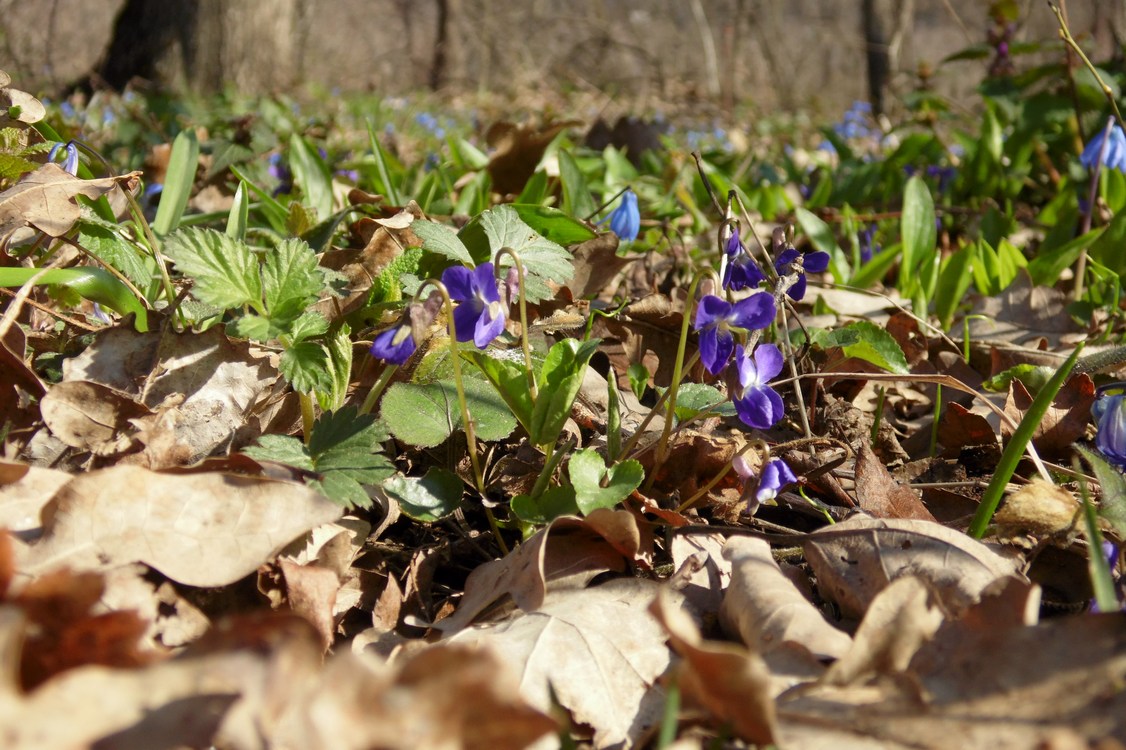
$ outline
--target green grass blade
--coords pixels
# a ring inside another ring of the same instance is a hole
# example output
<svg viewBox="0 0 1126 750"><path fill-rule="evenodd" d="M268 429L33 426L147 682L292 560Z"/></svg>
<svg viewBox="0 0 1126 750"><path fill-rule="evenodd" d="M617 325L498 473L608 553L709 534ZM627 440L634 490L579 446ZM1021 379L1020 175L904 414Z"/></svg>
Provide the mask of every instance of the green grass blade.
<svg viewBox="0 0 1126 750"><path fill-rule="evenodd" d="M193 129L185 129L178 134L174 140L158 208L151 226L155 234L161 237L166 236L178 227L182 216L188 204L195 178L199 154L199 144Z"/></svg>
<svg viewBox="0 0 1126 750"><path fill-rule="evenodd" d="M1006 486L1044 417L1055 396L1071 372L1083 348L1081 342L1068 359L1060 366L1047 383L1037 394L1002 454L992 479L987 487L967 532L971 537L981 539L999 504Z"/></svg>
<svg viewBox="0 0 1126 750"><path fill-rule="evenodd" d="M302 189L305 203L316 211L317 221L324 221L332 214L333 204L332 176L329 167L317 151L301 136L294 134L290 141L290 165L293 171L296 184Z"/></svg>
<svg viewBox="0 0 1126 750"><path fill-rule="evenodd" d="M1119 608L1112 572L1102 549L1102 536L1098 523L1098 514L1089 496L1087 484L1081 473L1079 474L1084 513L1085 530L1088 542L1089 570L1095 600L1101 612L1116 612ZM1077 462L1075 468L1079 468Z"/></svg>
<svg viewBox="0 0 1126 750"><path fill-rule="evenodd" d="M233 199L233 203L229 213L226 228L226 235L238 240L245 240L248 222L249 204L246 183L240 180Z"/></svg>
<svg viewBox="0 0 1126 750"><path fill-rule="evenodd" d="M374 129L373 123L369 120L367 124L372 151L376 162L377 171L382 191L391 206L402 206L402 199L391 178L385 153L379 141Z"/></svg>

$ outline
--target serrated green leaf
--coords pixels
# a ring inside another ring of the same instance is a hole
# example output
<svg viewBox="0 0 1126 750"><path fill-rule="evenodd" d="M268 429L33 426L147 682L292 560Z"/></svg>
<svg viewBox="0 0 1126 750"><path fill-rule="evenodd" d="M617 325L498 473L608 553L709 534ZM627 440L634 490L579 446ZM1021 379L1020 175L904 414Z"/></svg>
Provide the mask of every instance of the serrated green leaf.
<svg viewBox="0 0 1126 750"><path fill-rule="evenodd" d="M631 494L641 483L644 478L644 469L638 461L632 459L621 462L613 467L607 468L601 456L593 448L575 452L570 458L568 466L568 474L575 491L575 502L585 516L597 508L613 508Z"/></svg>
<svg viewBox="0 0 1126 750"><path fill-rule="evenodd" d="M154 281L158 272L156 264L152 257L121 236L119 225L111 224L92 217L84 217L79 223L78 243L103 262L113 267L126 276L138 289L147 294L151 294L156 288Z"/></svg>
<svg viewBox="0 0 1126 750"><path fill-rule="evenodd" d="M247 314L231 322L228 327L228 334L234 337L264 342L277 337L278 331L272 324L269 318L253 314Z"/></svg>
<svg viewBox="0 0 1126 750"><path fill-rule="evenodd" d="M1078 443L1075 447L1094 472L1101 489L1101 497L1098 513L1115 527L1119 535L1126 536L1126 476L1098 453Z"/></svg>
<svg viewBox="0 0 1126 750"><path fill-rule="evenodd" d="M510 503L510 507L515 515L524 522L534 524L546 524L559 517L566 515L576 515L580 512L575 497L575 491L573 487L565 486L557 486L546 489L537 500L528 495L520 495L513 497Z"/></svg>
<svg viewBox="0 0 1126 750"><path fill-rule="evenodd" d="M261 275L264 298L269 317L276 321L296 319L311 304L315 302L326 286L316 257L310 247L301 239L291 238L280 243L277 247L267 251Z"/></svg>
<svg viewBox="0 0 1126 750"><path fill-rule="evenodd" d="M545 280L563 284L573 276L572 258L562 246L543 237L525 223L510 205L501 205L481 213L459 232L459 236L472 256L480 262L492 257L503 247L509 247L519 255L527 273L525 288L527 298L531 303L551 298L552 294ZM501 267L507 267L513 263L510 257L501 258Z"/></svg>
<svg viewBox="0 0 1126 750"><path fill-rule="evenodd" d="M257 260L247 245L214 230L191 227L179 230L166 239L163 250L176 264L180 271L194 281L192 293L195 298L206 304L225 309L234 309L248 304L263 314L261 282Z"/></svg>
<svg viewBox="0 0 1126 750"><path fill-rule="evenodd" d="M347 395L353 359L353 348L350 336L351 328L345 323L341 323L326 341L326 350L329 356L330 372L332 379L332 387L330 391L317 393L318 402L325 412L341 408Z"/></svg>
<svg viewBox="0 0 1126 750"><path fill-rule="evenodd" d="M299 342L285 349L279 360L279 370L295 390L301 393L330 390L332 386L331 376L328 370L328 355L323 346L314 342Z"/></svg>
<svg viewBox="0 0 1126 750"><path fill-rule="evenodd" d="M430 384L400 383L391 386L381 400L381 417L395 437L409 444L424 447L433 447L445 441L455 429L461 428L461 418L456 389L452 382L444 381ZM487 383L469 378L464 381L467 402L477 437L487 441L498 440L508 436L515 427L516 420L497 392Z"/></svg>
<svg viewBox="0 0 1126 750"><path fill-rule="evenodd" d="M398 502L400 510L410 518L424 522L435 522L447 517L456 511L461 504L463 492L463 483L454 473L434 466L421 478L416 477L394 476L382 482L384 491Z"/></svg>
<svg viewBox="0 0 1126 750"><path fill-rule="evenodd" d="M288 335L295 342L326 333L329 328L329 322L320 313L313 311L307 311L289 325Z"/></svg>
<svg viewBox="0 0 1126 750"><path fill-rule="evenodd" d="M840 347L845 356L858 358L871 363L889 372L906 375L909 371L903 351L896 341L886 330L866 321L860 321L832 330L819 330L813 335L812 343L824 349Z"/></svg>
<svg viewBox="0 0 1126 750"><path fill-rule="evenodd" d="M597 233L584 223L565 212L552 207L535 204L515 204L509 204L526 224L546 239L562 246L574 245L597 237ZM595 207L591 206L590 212L593 213Z"/></svg>
<svg viewBox="0 0 1126 750"><path fill-rule="evenodd" d="M257 460L268 460L309 471L315 471L313 462L303 442L297 438L279 435L268 434L260 437L255 445L242 449L243 453Z"/></svg>
<svg viewBox="0 0 1126 750"><path fill-rule="evenodd" d="M11 154L4 154L0 153L0 180L9 181L13 182L24 175L35 170L39 165L27 159Z"/></svg>
<svg viewBox="0 0 1126 750"><path fill-rule="evenodd" d="M417 220L411 223L411 229L422 241L422 247L425 251L433 253L449 258L457 263L473 267L474 262L464 244L458 236L457 231L450 227L431 221Z"/></svg>

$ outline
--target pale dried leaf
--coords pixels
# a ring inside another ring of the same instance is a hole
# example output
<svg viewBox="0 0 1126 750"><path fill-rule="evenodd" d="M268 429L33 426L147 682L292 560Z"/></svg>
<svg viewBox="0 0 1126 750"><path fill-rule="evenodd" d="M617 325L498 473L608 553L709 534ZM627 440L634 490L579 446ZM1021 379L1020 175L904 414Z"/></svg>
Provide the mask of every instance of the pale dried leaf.
<svg viewBox="0 0 1126 750"><path fill-rule="evenodd" d="M750 648L764 657L776 675L791 678L778 687L786 687L798 680L818 677L822 670L820 662L842 657L852 647L852 638L826 621L821 613L780 569L766 541L745 537L733 537L724 548L724 557L730 560L732 567L732 580L726 592L720 614L725 631L736 636Z"/></svg>
<svg viewBox="0 0 1126 750"><path fill-rule="evenodd" d="M674 568L679 575L683 571L685 576L680 591L697 612L710 614L718 613L732 576L732 564L722 553L726 538L721 532L713 534L677 534L673 536L670 551Z"/></svg>
<svg viewBox="0 0 1126 750"><path fill-rule="evenodd" d="M1082 506L1070 491L1038 478L1033 478L1030 483L1008 496L1002 506L994 515L992 521L998 528L998 536L1011 536L1024 533L1039 534L1060 534L1074 528Z"/></svg>
<svg viewBox="0 0 1126 750"><path fill-rule="evenodd" d="M652 605L652 611L669 635L670 646L684 660L678 670L679 684L686 698L705 709L722 724L730 724L741 738L751 743L766 744L774 742L776 730L776 718L771 673L759 654L728 643L702 641L696 623L662 591Z"/></svg>
<svg viewBox="0 0 1126 750"><path fill-rule="evenodd" d="M65 566L80 570L99 570L136 561L144 562L180 583L196 586L223 586L250 574L292 540L318 525L339 517L342 508L305 485L220 473L176 475L161 474L132 466L119 466L78 476L62 488L44 510L44 536L27 550L20 569L34 575Z"/></svg>
<svg viewBox="0 0 1126 750"><path fill-rule="evenodd" d="M71 475L62 471L7 462L0 462L0 526L14 532L30 531L40 527L40 511L61 487L71 480Z"/></svg>
<svg viewBox="0 0 1126 750"><path fill-rule="evenodd" d="M68 381L52 386L39 405L44 423L58 438L71 447L91 452L99 456L110 456L128 450L134 442L130 420L148 416L149 410L126 395L102 385L86 381Z"/></svg>
<svg viewBox="0 0 1126 750"><path fill-rule="evenodd" d="M32 226L52 237L58 237L67 233L80 218L82 209L75 200L75 196L82 195L93 200L108 193L120 184L129 182L140 176L141 172L93 180L82 180L68 173L56 164L47 163L25 176L19 183L0 194L0 238L5 237L26 226Z"/></svg>
<svg viewBox="0 0 1126 750"><path fill-rule="evenodd" d="M947 611L955 616L978 599L982 591L996 579L1018 573L1018 561L1004 558L980 542L952 529L931 522L907 519L880 519L858 516L821 530L809 536L803 545L808 562L816 574L820 593L836 602L846 616L859 620L872 600L888 583L902 575L918 575L930 583Z"/></svg>
<svg viewBox="0 0 1126 750"><path fill-rule="evenodd" d="M518 612L507 620L476 626L459 632L448 640L460 644L488 645L521 675L520 693L529 703L547 712L552 706L551 691L577 722L594 727L594 747L633 746L659 719L664 696L653 685L669 664L669 653L660 627L647 610L659 586L644 579L617 579L589 589L552 591L535 611Z"/></svg>
<svg viewBox="0 0 1126 750"><path fill-rule="evenodd" d="M341 586L340 580L334 571L314 564L300 565L281 559L278 564L284 576L286 589L286 599L292 611L303 617L313 625L321 639L322 645L326 651L332 646L335 634L334 608L337 594Z"/></svg>

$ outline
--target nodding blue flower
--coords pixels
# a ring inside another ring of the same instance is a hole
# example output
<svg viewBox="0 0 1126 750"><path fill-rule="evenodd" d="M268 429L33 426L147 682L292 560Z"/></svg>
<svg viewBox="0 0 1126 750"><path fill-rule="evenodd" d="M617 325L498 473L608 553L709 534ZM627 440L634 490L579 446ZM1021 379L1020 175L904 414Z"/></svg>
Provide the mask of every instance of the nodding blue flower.
<svg viewBox="0 0 1126 750"><path fill-rule="evenodd" d="M372 355L393 364L400 365L404 364L416 350L417 346L409 319L405 317L403 321L377 335L371 347Z"/></svg>
<svg viewBox="0 0 1126 750"><path fill-rule="evenodd" d="M1093 136L1084 149L1080 157L1081 164L1088 169L1094 169L1101 158L1101 163L1107 167L1126 172L1126 135L1120 125L1116 123L1111 126L1108 134L1107 128L1102 128Z"/></svg>
<svg viewBox="0 0 1126 750"><path fill-rule="evenodd" d="M748 503L745 512L753 515L761 504L773 501L784 487L798 481L793 471L782 459L770 458L762 468L761 474L757 476L744 456L740 453L732 462L732 468L744 481L744 491L741 499Z"/></svg>
<svg viewBox="0 0 1126 750"><path fill-rule="evenodd" d="M725 247L728 262L725 267L721 286L725 289L736 291L756 287L765 280L765 276L757 264L746 251L741 241L738 228L735 228Z"/></svg>
<svg viewBox="0 0 1126 750"><path fill-rule="evenodd" d="M487 262L474 269L457 266L445 269L440 280L447 288L451 299L460 303L453 313L458 342L473 340L477 347L483 349L505 329L506 312L500 298L493 263Z"/></svg>
<svg viewBox="0 0 1126 750"><path fill-rule="evenodd" d="M796 301L803 299L806 291L806 273L822 273L828 268L830 257L827 252L817 251L804 254L791 246L782 250L775 259L775 267L779 276L786 276L798 270L799 274L797 280L788 291L789 296ZM796 268L794 263L800 256L802 260L800 269Z"/></svg>
<svg viewBox="0 0 1126 750"><path fill-rule="evenodd" d="M619 205L609 216L610 227L611 231L624 241L634 241L640 233L640 216L637 196L631 189L627 188L622 195Z"/></svg>
<svg viewBox="0 0 1126 750"><path fill-rule="evenodd" d="M858 232L859 255L861 264L866 264L871 260L875 253L879 251L882 247L874 244L874 236L878 225L874 224L868 224Z"/></svg>
<svg viewBox="0 0 1126 750"><path fill-rule="evenodd" d="M1126 470L1126 394L1118 392L1108 395L1101 395L1092 406L1092 412L1097 421L1096 447L1112 463Z"/></svg>
<svg viewBox="0 0 1126 750"><path fill-rule="evenodd" d="M48 155L48 162L53 162L60 151L65 151L65 156L61 168L72 175L77 176L79 161L79 156L78 149L74 141L69 141L65 143L57 143L53 146Z"/></svg>
<svg viewBox="0 0 1126 750"><path fill-rule="evenodd" d="M276 152L271 154L268 160L268 174L279 182L273 193L275 196L292 192L293 186L293 175L285 161L281 153Z"/></svg>
<svg viewBox="0 0 1126 750"><path fill-rule="evenodd" d="M776 309L773 297L765 292L759 292L732 304L714 295L707 295L701 298L696 311L694 330L700 332L699 348L701 360L707 370L714 375L720 373L726 366L735 347L733 335L730 331L731 327L751 330L766 328L775 319Z"/></svg>
<svg viewBox="0 0 1126 750"><path fill-rule="evenodd" d="M735 388L733 403L740 419L749 427L765 430L774 426L781 418L784 412L784 406L781 396L767 384L781 372L784 359L778 347L772 344L760 344L751 352L740 346L736 346L735 355L738 382Z"/></svg>

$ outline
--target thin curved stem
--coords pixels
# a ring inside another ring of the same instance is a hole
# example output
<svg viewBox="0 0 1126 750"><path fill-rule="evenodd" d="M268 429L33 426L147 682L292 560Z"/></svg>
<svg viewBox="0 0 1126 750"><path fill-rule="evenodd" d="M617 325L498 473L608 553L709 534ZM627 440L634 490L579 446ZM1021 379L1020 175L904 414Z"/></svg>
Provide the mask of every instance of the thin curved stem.
<svg viewBox="0 0 1126 750"><path fill-rule="evenodd" d="M386 388L397 369L399 365L389 364L384 369L377 380L373 385L366 397L359 410L359 414L367 414L372 411L378 398Z"/></svg>
<svg viewBox="0 0 1126 750"><path fill-rule="evenodd" d="M506 254L512 258L518 274L518 294L521 331L521 342L527 373L531 397L534 404L538 396L537 386L531 357L528 334L525 286L525 268L518 254L511 247L503 247L496 253L496 267L499 268L499 259Z"/></svg>

